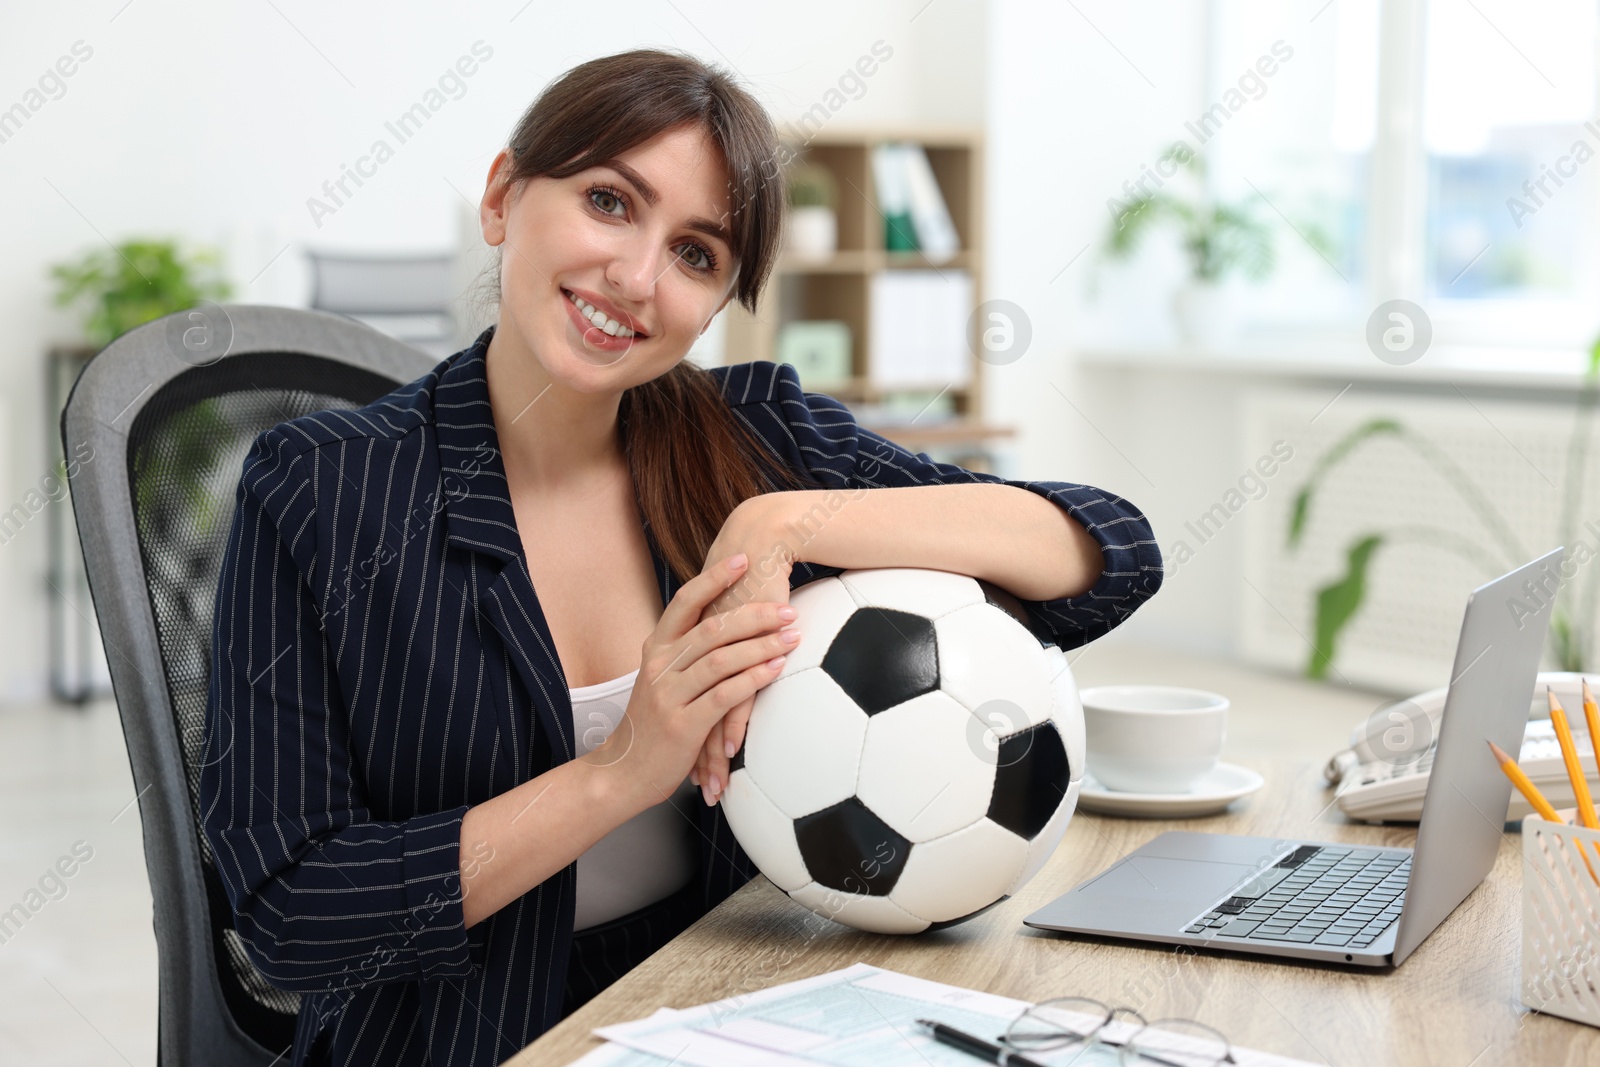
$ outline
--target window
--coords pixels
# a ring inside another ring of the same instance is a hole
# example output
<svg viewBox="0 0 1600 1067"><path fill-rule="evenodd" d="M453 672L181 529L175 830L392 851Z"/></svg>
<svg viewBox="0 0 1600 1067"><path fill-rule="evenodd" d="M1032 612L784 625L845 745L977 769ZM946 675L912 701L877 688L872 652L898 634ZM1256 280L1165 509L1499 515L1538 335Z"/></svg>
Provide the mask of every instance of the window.
<svg viewBox="0 0 1600 1067"><path fill-rule="evenodd" d="M1221 101L1263 54L1287 55L1263 92L1206 146L1214 196L1227 203L1247 202L1274 229L1275 270L1241 305L1243 322L1271 330L1342 326L1364 314L1369 277L1371 215L1367 205L1376 125L1379 42L1379 0L1338 0L1323 11L1269 0L1219 0L1213 14L1209 97Z"/></svg>
<svg viewBox="0 0 1600 1067"><path fill-rule="evenodd" d="M1532 340L1584 342L1594 333L1598 318L1583 306L1597 294L1595 172L1588 164L1600 148L1600 137L1586 129L1595 114L1595 0L1547 0L1537 5L1515 5L1499 0L1437 0L1429 5L1423 39L1422 152L1426 189L1422 263L1425 293L1444 319L1510 334L1533 332Z"/></svg>
<svg viewBox="0 0 1600 1067"><path fill-rule="evenodd" d="M1319 8L1251 0L1219 0L1212 29L1211 96L1219 97L1257 53L1279 38L1294 50L1257 108L1210 145L1213 191L1224 200L1249 194L1268 201L1279 237L1280 268L1245 312L1257 330L1276 326L1359 325L1376 303L1399 296L1418 301L1431 314L1436 343L1587 347L1600 329L1600 123L1596 119L1600 0L1340 0ZM1303 239L1315 229L1331 238L1334 250L1323 255Z"/></svg>

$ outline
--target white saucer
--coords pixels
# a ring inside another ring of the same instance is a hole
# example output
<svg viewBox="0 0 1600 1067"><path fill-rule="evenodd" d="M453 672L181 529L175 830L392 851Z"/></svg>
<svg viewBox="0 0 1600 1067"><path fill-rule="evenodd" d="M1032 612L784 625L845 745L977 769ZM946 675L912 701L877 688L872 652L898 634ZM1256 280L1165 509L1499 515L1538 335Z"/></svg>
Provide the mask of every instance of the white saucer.
<svg viewBox="0 0 1600 1067"><path fill-rule="evenodd" d="M1080 790L1079 807L1084 810L1108 815L1149 818L1190 818L1222 812L1233 802L1255 792L1264 785L1265 779L1256 771L1220 761L1189 793L1161 794L1125 792L1108 789L1086 773Z"/></svg>

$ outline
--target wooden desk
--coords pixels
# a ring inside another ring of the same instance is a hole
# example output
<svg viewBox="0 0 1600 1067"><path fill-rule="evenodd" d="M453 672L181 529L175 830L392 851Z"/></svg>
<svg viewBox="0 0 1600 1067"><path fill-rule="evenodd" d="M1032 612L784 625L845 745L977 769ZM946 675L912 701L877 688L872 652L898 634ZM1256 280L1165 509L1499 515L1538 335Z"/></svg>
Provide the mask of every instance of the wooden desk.
<svg viewBox="0 0 1600 1067"><path fill-rule="evenodd" d="M1213 1024L1237 1044L1318 1062L1341 1065L1406 1064L1483 1067L1493 1064L1600 1064L1600 1029L1524 1011L1520 1003L1520 838L1508 833L1488 879L1398 969L1374 971L1056 935L1023 927L1023 917L1158 833L1170 828L1286 836L1370 845L1410 846L1414 829L1350 824L1331 805L1320 774L1327 757L1344 743L1351 726L1384 702L1377 694L1273 675L1103 640L1088 648L1073 667L1080 686L1134 681L1189 685L1225 693L1233 702L1224 758L1264 773L1267 786L1225 815L1175 822L1137 821L1077 813L1053 858L1017 896L973 920L943 932L907 937L861 933L815 916L759 876L619 981L508 1062L508 1067L564 1065L602 1044L589 1033L596 1026L648 1016L659 1006L687 1007L864 962L917 976L1028 1000L1078 993L1141 1008L1147 1017L1188 1016Z"/></svg>

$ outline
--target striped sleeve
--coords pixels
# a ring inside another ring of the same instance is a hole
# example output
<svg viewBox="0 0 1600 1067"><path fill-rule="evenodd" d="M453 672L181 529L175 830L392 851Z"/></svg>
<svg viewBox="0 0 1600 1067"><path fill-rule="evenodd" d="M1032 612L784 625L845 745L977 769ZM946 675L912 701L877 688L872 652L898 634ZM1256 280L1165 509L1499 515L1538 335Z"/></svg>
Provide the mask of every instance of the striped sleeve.
<svg viewBox="0 0 1600 1067"><path fill-rule="evenodd" d="M204 829L250 958L274 987L297 992L340 990L378 983L470 976L481 957L481 941L464 927L459 877L460 828L465 806L395 822L372 819L350 751L343 701L312 591L318 555L310 457L299 454L275 428L258 435L244 463L215 601L201 790Z"/></svg>
<svg viewBox="0 0 1600 1067"><path fill-rule="evenodd" d="M830 395L804 391L794 366L781 362L777 366L770 399L737 407L747 420L771 423L765 436L792 452L788 459L805 467L829 486L845 489L984 482L1017 486L1045 497L1086 528L1102 548L1104 568L1094 586L1079 596L1039 601L1018 598L1027 611L1035 633L1065 650L1088 643L1112 630L1158 590L1163 576L1162 559L1149 522L1133 504L1114 494L1095 487L1068 482L1015 480L931 460L927 453L915 453L860 425L845 404ZM806 578L837 571L820 569Z"/></svg>

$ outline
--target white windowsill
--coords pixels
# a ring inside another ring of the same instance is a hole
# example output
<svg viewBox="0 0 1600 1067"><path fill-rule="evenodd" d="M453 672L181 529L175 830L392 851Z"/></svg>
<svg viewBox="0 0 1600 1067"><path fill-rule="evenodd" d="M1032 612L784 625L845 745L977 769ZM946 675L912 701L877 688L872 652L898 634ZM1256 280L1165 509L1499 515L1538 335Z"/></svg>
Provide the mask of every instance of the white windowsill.
<svg viewBox="0 0 1600 1067"><path fill-rule="evenodd" d="M1359 342L1286 341L1279 344L1247 339L1224 350L1211 350L1183 345L1119 348L1092 345L1075 351L1081 364L1106 369L1163 369L1396 384L1447 384L1508 387L1572 391L1581 387L1589 353L1575 349L1489 347L1435 344L1416 362L1402 367L1381 362Z"/></svg>

